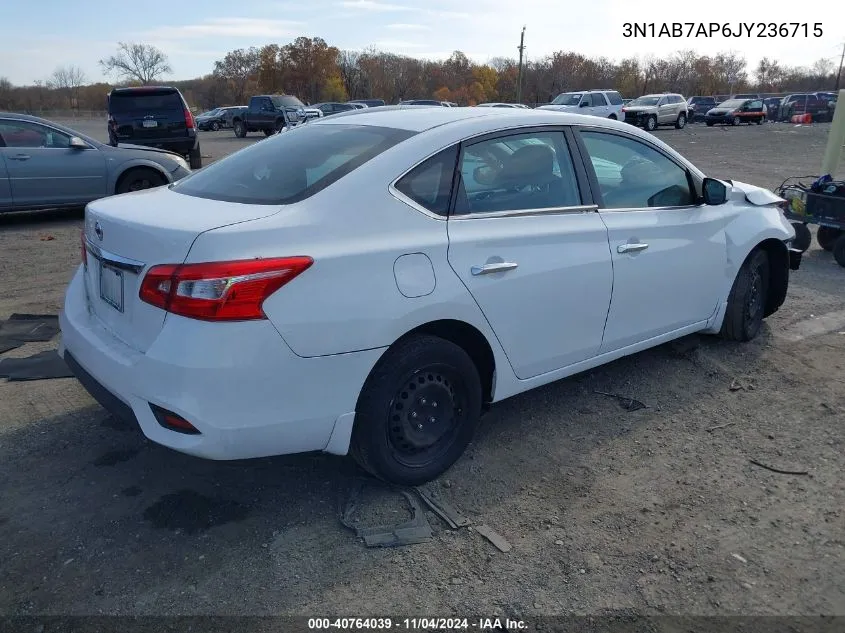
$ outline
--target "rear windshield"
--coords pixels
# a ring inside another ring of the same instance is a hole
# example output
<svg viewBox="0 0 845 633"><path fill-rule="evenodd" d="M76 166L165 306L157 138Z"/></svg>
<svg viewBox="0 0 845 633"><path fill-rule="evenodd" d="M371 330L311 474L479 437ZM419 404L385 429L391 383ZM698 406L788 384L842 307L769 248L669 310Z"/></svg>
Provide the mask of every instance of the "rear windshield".
<svg viewBox="0 0 845 633"><path fill-rule="evenodd" d="M294 203L308 198L388 149L415 134L411 131L383 127L352 125L311 123L271 137L233 154L183 179L173 186L175 192L201 198L239 203L269 205Z"/></svg>
<svg viewBox="0 0 845 633"><path fill-rule="evenodd" d="M130 112L142 110L174 110L183 111L184 105L178 93L174 91L151 90L147 91L118 92L110 94L109 103L109 111L113 113Z"/></svg>
<svg viewBox="0 0 845 633"><path fill-rule="evenodd" d="M297 108L304 107L304 105L297 97L290 95L284 95L280 96L272 96L271 99L273 103L276 108L287 107L293 107Z"/></svg>

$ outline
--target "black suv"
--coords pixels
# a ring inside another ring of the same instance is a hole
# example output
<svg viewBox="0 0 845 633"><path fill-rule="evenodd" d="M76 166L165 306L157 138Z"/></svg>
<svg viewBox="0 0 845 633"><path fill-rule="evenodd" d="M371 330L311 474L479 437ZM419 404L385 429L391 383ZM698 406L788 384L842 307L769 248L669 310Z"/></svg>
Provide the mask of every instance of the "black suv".
<svg viewBox="0 0 845 633"><path fill-rule="evenodd" d="M711 96L694 96L687 100L688 106L687 121L692 122L705 119L706 112L715 107L716 107L717 103L715 98Z"/></svg>
<svg viewBox="0 0 845 633"><path fill-rule="evenodd" d="M199 169L202 165L201 154L195 119L182 95L176 88L163 86L145 87L115 88L108 94L108 131L110 144L116 146L120 143L160 148L186 156L192 169Z"/></svg>

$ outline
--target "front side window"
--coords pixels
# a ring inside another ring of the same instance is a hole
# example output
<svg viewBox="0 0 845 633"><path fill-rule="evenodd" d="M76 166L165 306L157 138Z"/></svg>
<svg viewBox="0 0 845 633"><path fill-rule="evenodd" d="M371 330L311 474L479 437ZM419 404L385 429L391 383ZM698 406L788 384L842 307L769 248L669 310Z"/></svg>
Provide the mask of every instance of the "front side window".
<svg viewBox="0 0 845 633"><path fill-rule="evenodd" d="M399 180L395 186L397 190L422 207L439 215L446 216L448 212L451 191L458 151L458 146L453 146L442 151L420 164Z"/></svg>
<svg viewBox="0 0 845 633"><path fill-rule="evenodd" d="M581 205L581 199L570 153L563 132L536 132L500 137L478 142L465 148L461 159L460 174L455 210L455 214L466 214L568 207Z"/></svg>
<svg viewBox="0 0 845 633"><path fill-rule="evenodd" d="M201 198L239 203L269 205L294 203L307 198L322 190L388 149L414 135L411 131L384 127L352 125L306 125L272 137L235 153L179 181L173 188L175 192Z"/></svg>
<svg viewBox="0 0 845 633"><path fill-rule="evenodd" d="M65 149L70 147L70 136L58 131L35 123L23 121L11 121L1 120L0 125L0 135L6 147L15 148L44 148Z"/></svg>
<svg viewBox="0 0 845 633"><path fill-rule="evenodd" d="M592 107L594 104L592 97L593 96L589 94L585 94L582 98L580 105L583 107Z"/></svg>
<svg viewBox="0 0 845 633"><path fill-rule="evenodd" d="M632 138L600 132L584 131L581 136L597 179L605 207L612 209L630 209L694 205L696 197L691 189L687 172L668 158L648 145Z"/></svg>

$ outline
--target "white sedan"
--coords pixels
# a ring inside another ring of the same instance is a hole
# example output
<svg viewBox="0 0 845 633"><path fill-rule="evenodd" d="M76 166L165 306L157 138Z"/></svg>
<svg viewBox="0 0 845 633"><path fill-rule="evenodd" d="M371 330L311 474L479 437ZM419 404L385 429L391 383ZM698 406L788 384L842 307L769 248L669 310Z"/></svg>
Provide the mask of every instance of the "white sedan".
<svg viewBox="0 0 845 633"><path fill-rule="evenodd" d="M775 195L752 185L711 179L654 136L620 122L542 110L474 108L423 108L355 113L319 119L235 153L171 186L91 202L86 209L80 266L69 285L61 317L63 357L89 391L111 412L137 423L149 439L188 454L224 460L313 451L353 455L371 474L399 484L418 484L441 475L462 454L488 404L697 331L747 342L785 299L790 270L799 267L799 255L789 246L794 234Z"/></svg>

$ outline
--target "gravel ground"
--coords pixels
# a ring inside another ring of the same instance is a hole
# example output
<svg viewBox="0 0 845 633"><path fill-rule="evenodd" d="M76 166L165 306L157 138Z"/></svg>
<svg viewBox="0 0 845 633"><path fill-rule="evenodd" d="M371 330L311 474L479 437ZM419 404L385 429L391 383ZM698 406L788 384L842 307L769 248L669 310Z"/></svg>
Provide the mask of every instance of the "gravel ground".
<svg viewBox="0 0 845 633"><path fill-rule="evenodd" d="M158 446L108 417L73 379L0 384L0 615L195 614L220 615L300 614L304 615L595 614L613 611L694 615L845 615L845 452L843 448L845 413L845 271L814 244L792 281L786 303L752 344L737 345L706 337L689 337L503 402L493 407L468 453L435 487L477 525L485 522L508 540L514 549L503 554L471 528L451 530L430 514L434 537L426 543L396 549L368 549L338 521L338 504L348 493L355 470L349 460L320 454L227 463L201 461ZM662 129L655 133L711 174L775 188L786 176L816 173L829 127L768 124L761 127ZM40 213L0 217L0 319L14 312L56 313L77 259L81 213ZM398 522L408 513L401 496L378 489L368 494L357 518L361 523ZM230 131L202 133L203 152L216 159L260 138L235 139ZM630 412L596 390L638 399L647 407ZM4 357L23 356L56 346L55 341L9 351ZM808 472L804 475L777 474L750 463L752 459L775 468ZM105 124L83 122L77 128L102 138Z"/></svg>

